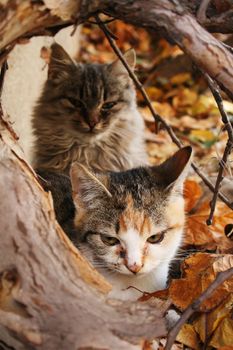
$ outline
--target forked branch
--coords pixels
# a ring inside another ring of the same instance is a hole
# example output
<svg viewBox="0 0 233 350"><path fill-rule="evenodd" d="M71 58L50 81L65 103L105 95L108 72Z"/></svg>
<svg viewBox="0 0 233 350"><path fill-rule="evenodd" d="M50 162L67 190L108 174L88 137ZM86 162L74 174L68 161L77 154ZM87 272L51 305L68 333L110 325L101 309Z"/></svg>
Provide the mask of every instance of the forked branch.
<svg viewBox="0 0 233 350"><path fill-rule="evenodd" d="M109 43L113 50L122 62L136 86L141 93L144 99L146 104L150 110L156 124L156 128L157 130L157 123L161 123L164 128L168 133L172 141L180 148L183 146L182 143L176 135L173 130L159 114L155 111L145 90L140 82L124 58L122 53L116 44L114 39L105 24L100 19L99 15L94 15L97 23L104 33ZM199 176L203 181L208 188L214 193L215 187L211 181L207 178L194 162L192 162L192 166L194 170ZM219 190L216 195L231 209L233 209L233 205L226 196L224 196Z"/></svg>

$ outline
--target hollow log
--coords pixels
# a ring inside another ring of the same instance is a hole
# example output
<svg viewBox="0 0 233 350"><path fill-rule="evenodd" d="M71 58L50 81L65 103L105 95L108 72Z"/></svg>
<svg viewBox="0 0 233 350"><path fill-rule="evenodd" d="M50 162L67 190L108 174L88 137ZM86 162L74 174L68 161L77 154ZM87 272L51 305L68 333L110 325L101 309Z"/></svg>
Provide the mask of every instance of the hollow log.
<svg viewBox="0 0 233 350"><path fill-rule="evenodd" d="M50 194L44 192L37 180L33 171L21 157L18 152L16 143L8 125L1 118L0 129L0 240L0 347L2 343L14 349L40 349L44 350L65 349L126 349L141 349L142 340L166 334L165 322L163 316L167 306L159 302L152 306L141 303L124 303L107 299L105 294L110 290L110 286L104 279L79 253L66 236L56 221Z"/></svg>

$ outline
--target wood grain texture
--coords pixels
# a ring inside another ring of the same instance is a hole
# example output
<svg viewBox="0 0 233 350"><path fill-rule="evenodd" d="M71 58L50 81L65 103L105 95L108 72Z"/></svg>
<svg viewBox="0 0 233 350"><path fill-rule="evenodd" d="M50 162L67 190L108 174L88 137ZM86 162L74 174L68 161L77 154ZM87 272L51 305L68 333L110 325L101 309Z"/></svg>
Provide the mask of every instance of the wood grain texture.
<svg viewBox="0 0 233 350"><path fill-rule="evenodd" d="M67 238L55 219L52 203L51 196L43 191L36 179L34 173L18 154L16 141L13 134L6 128L6 124L1 121L0 130L0 246L0 341L16 349L40 349L44 350L65 349L123 349L132 350L141 349L142 340L166 334L165 322L163 318L163 314L167 306L159 302L152 306L141 303L124 303L107 299L104 294L110 290L109 284L89 264Z"/></svg>
<svg viewBox="0 0 233 350"><path fill-rule="evenodd" d="M187 1L176 1L160 0L156 1L146 0L137 0L133 1L123 0L96 0L92 1L86 0L80 0L74 3L74 0L67 1L63 0L59 0L59 8L57 2L53 0L47 0L43 3L40 1L32 1L9 0L4 2L4 5L0 5L1 12L0 31L0 49L4 49L7 53L7 47L21 37L26 36L30 37L33 33L42 31L48 29L52 26L58 26L77 22L81 23L97 12L103 12L113 17L140 27L151 29L165 33L169 37L187 53L192 60L209 74L227 93L233 99L233 58L230 51L200 25L192 13L196 14L199 4L198 0L193 6L187 5Z"/></svg>

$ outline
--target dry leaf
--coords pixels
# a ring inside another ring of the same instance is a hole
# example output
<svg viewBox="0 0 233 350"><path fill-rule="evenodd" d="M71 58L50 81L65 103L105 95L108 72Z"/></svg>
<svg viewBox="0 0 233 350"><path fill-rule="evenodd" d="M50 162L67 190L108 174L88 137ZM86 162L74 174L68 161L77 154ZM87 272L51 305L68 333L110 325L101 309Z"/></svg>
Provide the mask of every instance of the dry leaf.
<svg viewBox="0 0 233 350"><path fill-rule="evenodd" d="M219 116L219 111L215 101L213 97L212 96L200 95L192 107L192 116L201 116L210 114ZM220 122L220 117L219 120Z"/></svg>
<svg viewBox="0 0 233 350"><path fill-rule="evenodd" d="M171 81L172 84L178 84L176 85L182 84L186 82L191 80L191 74L186 72L184 73L180 73L173 76L170 81Z"/></svg>
<svg viewBox="0 0 233 350"><path fill-rule="evenodd" d="M179 333L176 338L176 340L192 349L198 350L201 349L200 344L200 340L192 324L184 324L181 329Z"/></svg>
<svg viewBox="0 0 233 350"><path fill-rule="evenodd" d="M233 223L233 211L229 208L222 202L217 202L216 206L215 213L213 220L213 225L207 226L206 221L209 215L209 201L203 203L201 207L192 215L188 216L187 221L184 242L185 245L195 245L195 246L211 250L218 249L218 252L233 252L233 241L225 236L224 229L227 224Z"/></svg>
<svg viewBox="0 0 233 350"><path fill-rule="evenodd" d="M203 143L206 142L216 141L216 137L214 133L212 131L208 130L202 130L198 129L200 130L192 130L190 137L191 137L195 140L203 142Z"/></svg>
<svg viewBox="0 0 233 350"><path fill-rule="evenodd" d="M205 338L211 339L214 334L221 324L224 319L231 317L233 299L233 295L231 292L226 299L223 299L218 307L213 309L213 311L209 312L206 314L202 314L195 320L193 324L195 331L199 334L200 338L204 344L205 340Z"/></svg>
<svg viewBox="0 0 233 350"><path fill-rule="evenodd" d="M208 286L214 281L217 275L213 267L214 262L222 261L223 255L202 253L198 253L191 256L182 264L183 278L172 281L169 288L169 295L172 301L179 309L183 310L195 300L199 297L201 293L205 291ZM202 310L210 309L216 306L233 291L233 278L232 278L220 285L214 293L202 304L201 309Z"/></svg>
<svg viewBox="0 0 233 350"><path fill-rule="evenodd" d="M187 110L187 107L191 107L196 101L198 97L197 93L196 92L191 90L192 89L182 88L184 89L179 89L178 94L173 98L172 103L173 107L177 110L179 111L183 111Z"/></svg>
<svg viewBox="0 0 233 350"><path fill-rule="evenodd" d="M192 180L186 180L184 185L184 189L185 207L185 211L188 212L192 210L195 206L200 198L203 192L201 187L196 181Z"/></svg>
<svg viewBox="0 0 233 350"><path fill-rule="evenodd" d="M233 319L229 318L224 318L215 332L209 344L211 346L218 349L221 347L226 346L232 346L233 348Z"/></svg>
<svg viewBox="0 0 233 350"><path fill-rule="evenodd" d="M158 87L151 86L146 88L145 89L149 97L152 101L156 101L160 99L163 95L163 91L162 90L157 88ZM141 100L145 100L142 98L141 96Z"/></svg>

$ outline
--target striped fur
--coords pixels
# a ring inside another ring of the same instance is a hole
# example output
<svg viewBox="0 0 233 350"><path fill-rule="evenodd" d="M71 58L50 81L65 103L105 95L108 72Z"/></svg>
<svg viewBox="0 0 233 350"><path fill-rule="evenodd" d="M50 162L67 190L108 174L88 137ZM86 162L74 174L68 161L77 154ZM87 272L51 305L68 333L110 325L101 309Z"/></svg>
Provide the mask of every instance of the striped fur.
<svg viewBox="0 0 233 350"><path fill-rule="evenodd" d="M35 168L68 174L71 162L77 161L94 170L99 171L103 170L120 171L148 163L144 142L144 124L142 118L137 109L136 103L135 90L125 69L118 60L110 64L78 64L73 62L67 54L58 44L53 44L48 73L48 78L34 112L33 125L35 139L33 163ZM129 52L125 57L130 64L134 66L134 54ZM105 109L106 103L116 103L112 108Z"/></svg>
<svg viewBox="0 0 233 350"><path fill-rule="evenodd" d="M125 290L128 286L133 286L149 293L166 287L169 267L182 241L183 231L185 220L182 184L186 174L191 154L191 148L187 147L182 149L160 166L138 168L119 173L112 172L108 174L99 173L91 176L83 167L78 164L72 165L71 176L74 203L76 207L76 214L74 222L76 233L74 240L80 249L99 271L103 273L113 286L111 296L124 299L134 298L140 295L135 289ZM105 244L106 237L116 240L117 244L111 245ZM161 238L155 243L150 242L152 237ZM102 181L102 186L98 185Z"/></svg>

